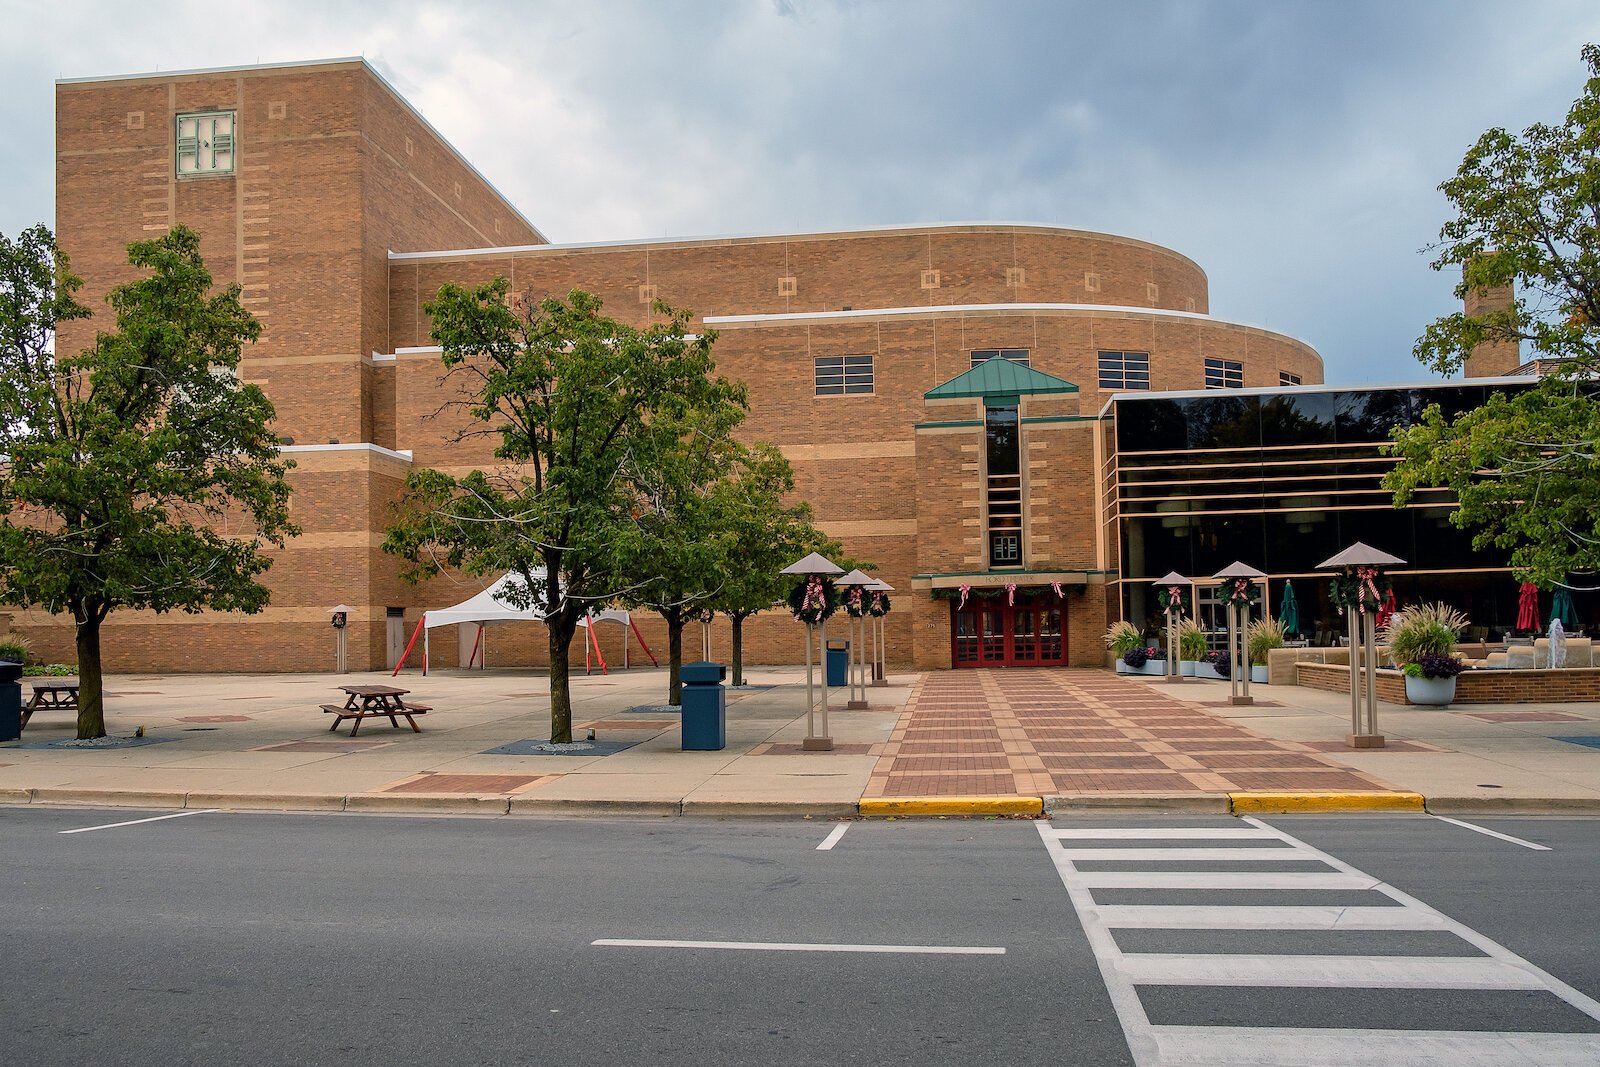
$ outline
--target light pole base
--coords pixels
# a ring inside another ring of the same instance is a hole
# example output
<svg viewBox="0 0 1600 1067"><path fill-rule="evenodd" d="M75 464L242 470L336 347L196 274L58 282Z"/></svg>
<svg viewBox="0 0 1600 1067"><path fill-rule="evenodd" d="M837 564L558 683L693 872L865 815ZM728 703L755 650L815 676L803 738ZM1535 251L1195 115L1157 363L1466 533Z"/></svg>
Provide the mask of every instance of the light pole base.
<svg viewBox="0 0 1600 1067"><path fill-rule="evenodd" d="M1356 749L1373 749L1386 747L1384 735L1372 734L1348 734L1346 740L1349 747Z"/></svg>
<svg viewBox="0 0 1600 1067"><path fill-rule="evenodd" d="M865 700L848 700L845 706L847 710L865 710L870 707L869 703Z"/></svg>
<svg viewBox="0 0 1600 1067"><path fill-rule="evenodd" d="M880 675L872 680L870 683L870 687L887 687L889 683Z"/></svg>
<svg viewBox="0 0 1600 1067"><path fill-rule="evenodd" d="M1231 696L1230 699L1231 704L1237 706L1246 706L1253 705L1253 697L1249 696Z"/></svg>
<svg viewBox="0 0 1600 1067"><path fill-rule="evenodd" d="M803 738L802 745L802 751L832 751L834 747L833 739L830 737L816 736Z"/></svg>

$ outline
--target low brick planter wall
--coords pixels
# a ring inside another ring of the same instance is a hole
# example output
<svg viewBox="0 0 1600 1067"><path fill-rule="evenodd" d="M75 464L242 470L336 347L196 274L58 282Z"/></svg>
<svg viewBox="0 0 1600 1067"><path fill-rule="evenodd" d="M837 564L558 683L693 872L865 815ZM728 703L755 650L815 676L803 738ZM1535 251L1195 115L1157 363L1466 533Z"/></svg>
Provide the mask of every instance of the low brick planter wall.
<svg viewBox="0 0 1600 1067"><path fill-rule="evenodd" d="M1600 667L1547 670L1518 669L1472 670L1458 676L1454 704L1520 704L1527 703L1600 702ZM1295 664L1296 684L1331 692L1349 692L1349 666L1301 662ZM1404 676L1395 669L1379 669L1377 681L1377 697L1383 702L1399 705L1408 704L1404 690Z"/></svg>

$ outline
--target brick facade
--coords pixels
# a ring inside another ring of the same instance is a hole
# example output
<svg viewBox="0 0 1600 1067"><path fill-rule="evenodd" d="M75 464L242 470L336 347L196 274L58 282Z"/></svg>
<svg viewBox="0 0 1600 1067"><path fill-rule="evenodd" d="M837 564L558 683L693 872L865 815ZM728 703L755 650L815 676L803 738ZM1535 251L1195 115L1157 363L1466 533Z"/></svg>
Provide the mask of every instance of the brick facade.
<svg viewBox="0 0 1600 1067"><path fill-rule="evenodd" d="M1063 610L1068 662L1099 663L1115 552L1097 490L1105 450L1094 420L1110 393L1097 388L1099 350L1149 352L1152 389L1200 388L1208 355L1241 361L1246 385L1277 386L1281 371L1320 383L1321 358L1296 339L1211 318L1206 274L1185 256L1140 240L1047 226L962 225L694 240L552 246L362 60L314 64L60 83L57 93L57 230L93 306L129 275L124 246L181 222L199 231L217 283L237 282L267 329L242 369L272 397L294 470L293 514L304 529L267 574L273 603L259 616L113 614L103 631L110 670L328 670L333 659L326 608L340 601L356 606L348 633L353 670L385 664L390 609L400 609L407 636L425 608L463 601L484 583L443 577L414 587L400 581L398 562L378 551L391 502L414 465L461 472L490 461L490 441L450 442L452 383L444 383L423 307L444 281L469 284L503 276L538 296L583 288L602 296L611 314L638 325L650 321L652 298L692 310L698 329L716 329L718 371L750 385L751 413L743 434L777 444L795 465L798 495L811 502L820 525L898 589L887 627L891 663L950 666L951 604L929 594L938 575L985 572L982 400L925 401L924 393L969 369L974 349L1026 348L1033 368L1079 385L1079 394L1020 399L1027 569L1075 576ZM175 178L172 128L179 112L228 109L238 113L236 171L231 177ZM825 355L872 355L875 390L869 395L815 396L814 359ZM749 663L798 661L799 629L782 614L747 620L744 645ZM531 625L491 628L485 644L490 665L543 663L544 631ZM50 659L71 659L71 629L38 612L18 612L14 621ZM448 667L460 658L454 632L434 633L432 661ZM62 345L82 348L104 316L62 330ZM636 620L658 656L665 650L664 625L647 615ZM621 629L600 627L604 656L621 660ZM727 656L728 624L717 621L712 651Z"/></svg>

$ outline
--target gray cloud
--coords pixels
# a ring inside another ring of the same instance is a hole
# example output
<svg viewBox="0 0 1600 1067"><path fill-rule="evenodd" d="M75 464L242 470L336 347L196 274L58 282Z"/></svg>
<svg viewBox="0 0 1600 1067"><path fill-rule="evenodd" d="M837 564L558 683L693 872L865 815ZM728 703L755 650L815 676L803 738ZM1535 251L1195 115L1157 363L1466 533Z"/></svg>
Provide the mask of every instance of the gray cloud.
<svg viewBox="0 0 1600 1067"><path fill-rule="evenodd" d="M218 30L215 3L143 4L135 16L117 2L43 6L0 0L0 123L0 231L52 218L53 78L364 54L555 241L824 229L928 221L1039 221L1129 234L1171 246L1199 261L1211 277L1214 313L1303 337L1325 354L1330 381L1422 378L1408 351L1427 320L1452 308L1452 279L1432 273L1418 250L1434 238L1447 208L1436 189L1483 128L1558 119L1582 86L1581 43L1600 39L1600 12L1584 2L1503 3L1436 0L1413 2L855 3L803 0L732 3L279 3L241 7L232 26Z"/></svg>

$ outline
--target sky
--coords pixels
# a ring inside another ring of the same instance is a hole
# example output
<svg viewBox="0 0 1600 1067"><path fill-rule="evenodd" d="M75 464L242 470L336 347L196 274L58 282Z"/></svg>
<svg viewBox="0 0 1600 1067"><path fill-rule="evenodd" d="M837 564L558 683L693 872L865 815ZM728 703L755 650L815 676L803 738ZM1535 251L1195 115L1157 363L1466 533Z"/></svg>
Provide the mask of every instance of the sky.
<svg viewBox="0 0 1600 1067"><path fill-rule="evenodd" d="M592 0L553 2L274 1L0 3L0 233L53 220L54 80L363 55L554 242L816 231L935 222L1031 222L1129 235L1183 252L1208 272L1212 315L1300 337L1322 353L1329 383L1427 381L1410 351L1427 322L1456 308L1454 270L1432 271L1428 251L1450 211L1438 189L1484 129L1559 121L1583 87L1582 44L1600 40L1600 5L1590 0L1117 0L1034 2L995 0Z"/></svg>

